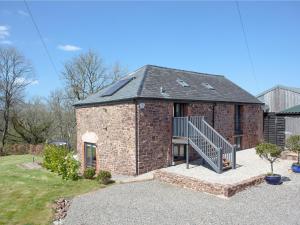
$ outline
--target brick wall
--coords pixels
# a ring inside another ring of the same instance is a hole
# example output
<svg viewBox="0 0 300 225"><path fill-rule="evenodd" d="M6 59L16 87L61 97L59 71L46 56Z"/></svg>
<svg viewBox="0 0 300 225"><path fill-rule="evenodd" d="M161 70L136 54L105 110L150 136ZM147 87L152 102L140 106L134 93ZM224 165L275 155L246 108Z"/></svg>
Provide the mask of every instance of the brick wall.
<svg viewBox="0 0 300 225"><path fill-rule="evenodd" d="M231 143L234 144L234 117L235 109L234 104L226 103L215 103L217 104L209 103L192 103L188 105L188 116L199 115L204 115L206 120L209 124L213 125L216 130ZM242 148L245 149L255 147L263 138L263 113L262 109L260 105L244 104L242 107L242 129L243 133L242 138ZM214 116L212 115L214 111Z"/></svg>
<svg viewBox="0 0 300 225"><path fill-rule="evenodd" d="M84 142L90 142L96 144L97 170L101 169L108 170L114 173L132 175L136 174L136 145L135 122L136 124L135 115L135 103L123 103L120 104L76 109L77 131L77 149L81 160L82 170L84 166Z"/></svg>
<svg viewBox="0 0 300 225"><path fill-rule="evenodd" d="M145 105L143 109L139 106L138 113L138 125L139 129L138 134L138 160L138 166L139 174L147 172L156 169L168 166L171 164L172 158L172 129L173 107L173 103L171 102L155 100L152 101L148 100L143 102Z"/></svg>
<svg viewBox="0 0 300 225"><path fill-rule="evenodd" d="M245 149L250 148L255 146L262 141L263 141L263 111L260 105L244 105L242 111L242 119L243 141L242 145L243 149Z"/></svg>
<svg viewBox="0 0 300 225"><path fill-rule="evenodd" d="M138 158L138 173L140 174L170 165L172 161L172 132L173 102L169 101L155 100L144 100L138 102L137 113L137 125L139 129L135 129L136 124L135 103L126 103L111 105L76 109L77 127L77 147L81 157L82 165L84 165L83 145L84 141L97 144L97 169L105 169L116 173L132 175L136 174L136 155ZM234 143L234 104L216 103L189 103L186 110L188 115L204 115L207 121L214 126L217 131L232 143ZM243 149L254 147L263 138L263 113L260 105L244 105L242 109ZM190 154L192 158L198 157L196 152L190 148Z"/></svg>

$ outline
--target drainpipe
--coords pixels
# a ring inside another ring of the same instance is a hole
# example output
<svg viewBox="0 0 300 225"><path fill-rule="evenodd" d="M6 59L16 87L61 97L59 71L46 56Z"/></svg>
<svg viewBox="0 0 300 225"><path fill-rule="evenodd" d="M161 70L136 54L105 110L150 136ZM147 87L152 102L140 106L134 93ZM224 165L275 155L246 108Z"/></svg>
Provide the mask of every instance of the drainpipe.
<svg viewBox="0 0 300 225"><path fill-rule="evenodd" d="M138 112L138 103L135 99L135 134L136 138L135 136L136 144L136 175L139 175L139 165L138 167L139 159L139 135L138 116L139 115Z"/></svg>

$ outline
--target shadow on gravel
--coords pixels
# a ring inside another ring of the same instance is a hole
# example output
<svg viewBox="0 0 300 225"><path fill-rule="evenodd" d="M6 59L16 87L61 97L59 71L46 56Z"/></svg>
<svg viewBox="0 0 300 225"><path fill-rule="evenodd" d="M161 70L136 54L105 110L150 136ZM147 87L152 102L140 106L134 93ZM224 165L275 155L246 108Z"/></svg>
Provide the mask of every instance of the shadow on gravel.
<svg viewBox="0 0 300 225"><path fill-rule="evenodd" d="M284 176L282 176L281 181L284 182L282 183L287 182L292 180L288 177Z"/></svg>

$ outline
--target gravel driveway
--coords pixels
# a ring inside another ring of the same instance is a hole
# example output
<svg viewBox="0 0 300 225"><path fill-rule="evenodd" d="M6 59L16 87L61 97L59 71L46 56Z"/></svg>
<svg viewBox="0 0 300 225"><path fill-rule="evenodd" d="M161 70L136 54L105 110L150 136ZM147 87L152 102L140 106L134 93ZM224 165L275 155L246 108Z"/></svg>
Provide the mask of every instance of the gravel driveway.
<svg viewBox="0 0 300 225"><path fill-rule="evenodd" d="M91 193L77 197L73 201L64 224L76 225L109 224L135 224L139 225L146 224L160 225L161 224L195 224L199 225L218 224L241 224L290 225L300 224L300 175L292 174L290 176L291 181L287 181L279 186L272 186L265 184L260 185L241 192L229 199L223 199L210 195L180 188L155 181L150 181L116 185Z"/></svg>

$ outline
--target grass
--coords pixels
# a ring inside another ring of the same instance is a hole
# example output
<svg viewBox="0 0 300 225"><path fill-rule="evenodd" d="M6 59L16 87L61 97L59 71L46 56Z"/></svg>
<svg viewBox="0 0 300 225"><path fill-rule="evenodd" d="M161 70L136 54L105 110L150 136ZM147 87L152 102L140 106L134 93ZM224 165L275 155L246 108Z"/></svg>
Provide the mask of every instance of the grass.
<svg viewBox="0 0 300 225"><path fill-rule="evenodd" d="M65 197L67 198L84 193L95 190L101 187L96 181L81 179L77 181L64 181L59 176L44 169L29 170L19 167L18 164L28 162L32 162L32 155L19 155L17 156L10 156L0 157L0 224L35 225L50 224L53 217L53 208L52 210L53 201L61 197ZM37 158L38 162L42 160L41 158Z"/></svg>

